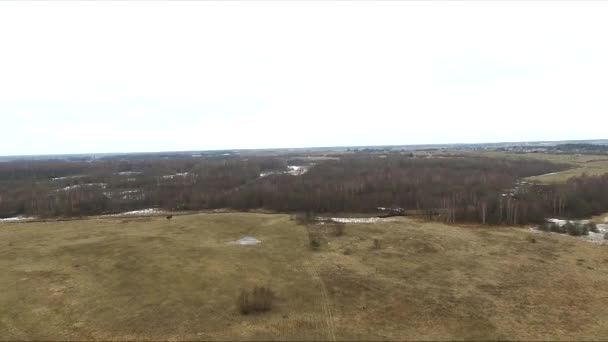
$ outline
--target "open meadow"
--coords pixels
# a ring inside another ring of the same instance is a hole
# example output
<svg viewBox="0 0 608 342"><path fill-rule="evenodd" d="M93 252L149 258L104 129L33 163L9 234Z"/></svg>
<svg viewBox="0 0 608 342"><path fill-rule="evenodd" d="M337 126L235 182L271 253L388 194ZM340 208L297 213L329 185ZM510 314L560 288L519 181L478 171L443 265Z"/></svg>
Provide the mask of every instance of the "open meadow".
<svg viewBox="0 0 608 342"><path fill-rule="evenodd" d="M604 155L565 154L531 153L516 154L512 153L491 151L493 152L473 153L474 154L501 158L522 159L531 159L554 162L560 164L568 164L572 167L563 171L553 172L537 176L527 177L527 180L546 184L566 182L568 179L586 174L590 176L600 175L608 173L608 157Z"/></svg>
<svg viewBox="0 0 608 342"><path fill-rule="evenodd" d="M400 217L377 222L344 224L342 236L334 233L334 224L298 225L289 215L238 213L178 215L167 221L164 216L140 217L101 217L68 221L21 223L0 223L0 338L4 340L429 340L607 340L608 331L608 246L589 243L558 234L534 233L522 228L494 228L471 226L452 226ZM237 306L239 291L257 285L269 286L276 293L273 308L269 312L241 315ZM262 241L255 246L229 243L248 235ZM320 237L320 248L316 252L310 248L309 233Z"/></svg>

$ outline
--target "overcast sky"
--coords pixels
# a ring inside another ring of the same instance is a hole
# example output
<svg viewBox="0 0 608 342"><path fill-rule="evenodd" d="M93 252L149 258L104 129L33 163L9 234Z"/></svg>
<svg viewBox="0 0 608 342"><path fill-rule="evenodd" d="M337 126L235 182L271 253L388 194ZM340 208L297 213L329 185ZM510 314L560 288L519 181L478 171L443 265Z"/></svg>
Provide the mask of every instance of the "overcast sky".
<svg viewBox="0 0 608 342"><path fill-rule="evenodd" d="M0 155L105 152L194 150L209 149L519 141L608 138L608 3L604 2L380 2L201 2L0 2Z"/></svg>

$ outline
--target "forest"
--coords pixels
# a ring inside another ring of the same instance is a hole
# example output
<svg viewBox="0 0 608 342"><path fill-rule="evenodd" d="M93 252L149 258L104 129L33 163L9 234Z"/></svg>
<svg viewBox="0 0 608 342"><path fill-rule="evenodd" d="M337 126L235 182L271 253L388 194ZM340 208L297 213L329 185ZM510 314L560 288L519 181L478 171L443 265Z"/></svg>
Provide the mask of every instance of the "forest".
<svg viewBox="0 0 608 342"><path fill-rule="evenodd" d="M144 159L112 158L87 161L52 160L0 162L0 218L17 216L50 217L71 217L117 213L147 208L158 208L170 211L228 208L238 210L266 209L277 212L340 213L378 213L380 208L387 208L388 212L420 216L449 223L468 222L487 224L523 224L542 221L548 217L581 218L608 211L608 175L575 177L562 184L543 185L523 181L525 177L566 170L568 165L539 160L508 159L451 155L420 158L411 153L360 153L352 154L344 153L328 158L312 158L295 155L210 158Z"/></svg>

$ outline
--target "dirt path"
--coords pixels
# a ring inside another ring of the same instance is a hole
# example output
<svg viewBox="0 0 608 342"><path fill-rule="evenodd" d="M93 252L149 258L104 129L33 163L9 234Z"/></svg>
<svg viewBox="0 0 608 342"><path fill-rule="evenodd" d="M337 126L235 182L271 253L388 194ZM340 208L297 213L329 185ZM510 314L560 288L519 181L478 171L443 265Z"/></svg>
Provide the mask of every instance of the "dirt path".
<svg viewBox="0 0 608 342"><path fill-rule="evenodd" d="M320 303L324 314L327 327L327 331L329 336L329 340L336 341L335 332L334 321L329 297L327 289L323 281L318 272L318 266L315 261L316 260L312 260L306 264L306 268L308 272L311 276L319 285L321 292L321 296Z"/></svg>

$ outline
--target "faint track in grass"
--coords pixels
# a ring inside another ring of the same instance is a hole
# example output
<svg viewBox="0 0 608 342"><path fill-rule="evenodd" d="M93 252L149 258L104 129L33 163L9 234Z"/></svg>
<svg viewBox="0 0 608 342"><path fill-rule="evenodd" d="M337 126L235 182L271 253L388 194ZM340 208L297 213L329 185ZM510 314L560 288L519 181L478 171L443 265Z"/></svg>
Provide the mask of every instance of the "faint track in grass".
<svg viewBox="0 0 608 342"><path fill-rule="evenodd" d="M333 315L330 303L328 292L324 282L320 276L318 271L318 267L313 259L309 262L311 263L307 263L306 268L308 272L311 276L319 285L321 292L321 298L320 302L325 318L325 320L330 341L336 341Z"/></svg>

